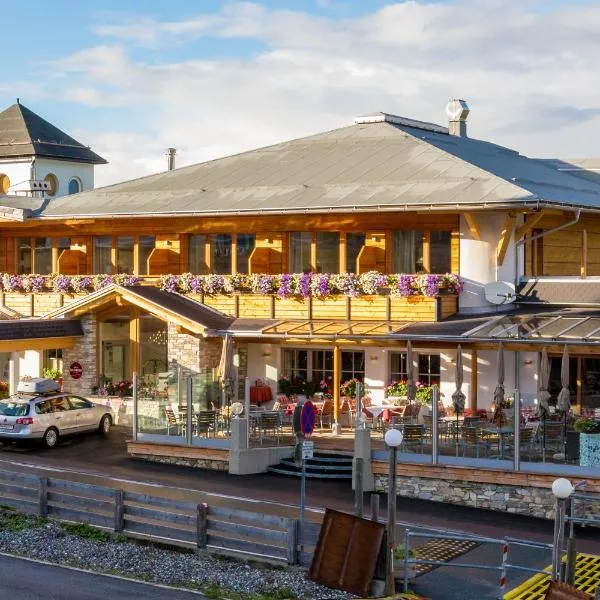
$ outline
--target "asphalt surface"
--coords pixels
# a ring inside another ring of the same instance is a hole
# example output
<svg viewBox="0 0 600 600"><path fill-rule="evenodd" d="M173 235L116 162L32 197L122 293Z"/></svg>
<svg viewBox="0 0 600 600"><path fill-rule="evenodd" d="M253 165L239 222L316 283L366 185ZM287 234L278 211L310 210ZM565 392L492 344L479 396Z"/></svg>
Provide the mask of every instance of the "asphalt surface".
<svg viewBox="0 0 600 600"><path fill-rule="evenodd" d="M222 503L228 495L257 502L257 511L290 516L297 515L300 479L270 474L231 476L226 473L151 463L126 457L125 442L130 436L130 428L115 427L108 438L97 435L67 439L52 451L38 448L4 448L0 453L0 468L50 474L50 470L59 470L53 475L60 478L62 470L69 479L104 485L115 485L105 478L118 478L121 488L137 490L151 486L153 494L205 502L205 494L219 495ZM517 515L438 503L417 499L397 498L397 519L399 523L417 527L445 529L495 538L509 537L551 543L553 525L550 521ZM498 591L499 572L490 570L448 568L442 567L418 578L411 588L436 600L494 598ZM307 506L315 510L307 514L310 520L320 520L320 511L326 507L352 512L354 499L349 481L307 480ZM550 564L549 552L515 546L510 549L510 562L534 568L542 568ZM501 551L499 545L483 544L451 563L474 563L498 565ZM578 551L600 554L600 531L594 528L578 530ZM531 575L513 571L508 572L510 588ZM385 517L385 497L381 497L381 514Z"/></svg>
<svg viewBox="0 0 600 600"><path fill-rule="evenodd" d="M94 574L28 561L18 558L0 556L0 597L12 600L89 600L105 600L115 598L121 598L129 600L200 600L207 597L194 593L168 589L135 582Z"/></svg>

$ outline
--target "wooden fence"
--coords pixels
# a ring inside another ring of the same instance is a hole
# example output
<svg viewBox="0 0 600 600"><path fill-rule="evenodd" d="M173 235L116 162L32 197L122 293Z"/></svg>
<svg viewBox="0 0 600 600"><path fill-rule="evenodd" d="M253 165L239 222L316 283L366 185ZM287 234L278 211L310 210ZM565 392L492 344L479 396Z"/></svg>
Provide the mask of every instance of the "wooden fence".
<svg viewBox="0 0 600 600"><path fill-rule="evenodd" d="M316 523L307 523L304 530L304 543L300 549L299 522L295 519L203 503L199 504L119 489L12 471L0 471L0 504L25 512L72 522L85 523L135 538L165 543L191 549L196 548L289 564L309 564L318 536L320 525Z"/></svg>

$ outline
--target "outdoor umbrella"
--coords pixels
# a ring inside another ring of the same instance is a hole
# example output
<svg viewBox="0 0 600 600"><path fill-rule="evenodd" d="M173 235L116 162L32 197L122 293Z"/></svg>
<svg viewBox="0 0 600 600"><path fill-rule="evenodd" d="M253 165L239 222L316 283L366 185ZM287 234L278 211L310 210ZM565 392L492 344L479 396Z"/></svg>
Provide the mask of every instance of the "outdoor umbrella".
<svg viewBox="0 0 600 600"><path fill-rule="evenodd" d="M407 345L407 398L410 405L416 398L416 383L414 377L413 359L412 344L410 340L408 340Z"/></svg>
<svg viewBox="0 0 600 600"><path fill-rule="evenodd" d="M495 410L493 420L499 425L503 423L504 417L502 411L505 405L504 372L505 371L504 364L504 354L503 345L501 341L498 347L497 366L498 373L497 374L497 384L494 393L494 400Z"/></svg>
<svg viewBox="0 0 600 600"><path fill-rule="evenodd" d="M561 367L561 385L562 387L558 395L557 404L557 410L564 413L568 412L570 408L569 373L569 356L566 344L563 351Z"/></svg>
<svg viewBox="0 0 600 600"><path fill-rule="evenodd" d="M223 393L227 395L227 389L230 383L229 379L233 354L233 343L231 334L226 334L223 342L221 356L217 372L218 377L221 382Z"/></svg>
<svg viewBox="0 0 600 600"><path fill-rule="evenodd" d="M463 379L464 375L463 370L463 362L461 345L458 345L456 359L456 370L455 374L456 384L456 389L452 396L453 407L454 407L456 418L456 427L455 431L456 443L456 451L458 455L458 423L459 415L464 412L465 401L466 397L462 390Z"/></svg>
<svg viewBox="0 0 600 600"><path fill-rule="evenodd" d="M539 395L537 413L540 418L545 418L549 413L549 407L548 402L551 396L548 390L550 374L550 364L545 346L542 350L541 356L539 378L540 385L539 388Z"/></svg>

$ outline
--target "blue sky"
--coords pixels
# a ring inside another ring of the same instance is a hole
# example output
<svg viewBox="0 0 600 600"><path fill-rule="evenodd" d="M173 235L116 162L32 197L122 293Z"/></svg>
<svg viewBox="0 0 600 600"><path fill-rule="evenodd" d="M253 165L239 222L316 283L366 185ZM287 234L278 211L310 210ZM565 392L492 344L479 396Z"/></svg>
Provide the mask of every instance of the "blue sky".
<svg viewBox="0 0 600 600"><path fill-rule="evenodd" d="M253 2L104 0L100 3L70 0L33 0L3 5L3 46L16 49L3 62L0 105L9 106L19 96L24 104L106 156L111 163L97 172L100 184L162 170L164 147L175 145L179 148L178 164L186 164L352 123L354 115L382 109L415 118L444 122L444 106L449 97L465 96L472 107L469 126L472 134L534 155L587 156L600 154L596 141L600 132L600 91L596 89L600 0L444 0L391 2L382 0L257 0Z"/></svg>

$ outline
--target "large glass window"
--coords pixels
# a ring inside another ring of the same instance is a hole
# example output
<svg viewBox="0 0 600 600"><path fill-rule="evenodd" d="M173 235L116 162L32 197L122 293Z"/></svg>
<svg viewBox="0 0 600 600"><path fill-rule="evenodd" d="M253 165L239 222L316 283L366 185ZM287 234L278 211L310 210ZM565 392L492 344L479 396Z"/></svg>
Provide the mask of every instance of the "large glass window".
<svg viewBox="0 0 600 600"><path fill-rule="evenodd" d="M333 352L324 350L316 350L312 352L312 380L316 382L325 381L333 377Z"/></svg>
<svg viewBox="0 0 600 600"><path fill-rule="evenodd" d="M311 250L312 234L309 232L293 232L289 234L289 271L292 273L310 272L312 270L311 261Z"/></svg>
<svg viewBox="0 0 600 600"><path fill-rule="evenodd" d="M408 379L407 353L401 353L393 352L390 356L390 382L404 381Z"/></svg>
<svg viewBox="0 0 600 600"><path fill-rule="evenodd" d="M339 273L339 258L340 236L339 232L318 232L316 235L316 246L317 263L316 268L317 272L330 273Z"/></svg>
<svg viewBox="0 0 600 600"><path fill-rule="evenodd" d="M148 260L156 245L156 240L155 236L140 236L138 239L138 275L148 275Z"/></svg>
<svg viewBox="0 0 600 600"><path fill-rule="evenodd" d="M360 252L364 245L365 245L366 237L365 233L347 233L346 238L346 269L348 273L357 273L357 260Z"/></svg>
<svg viewBox="0 0 600 600"><path fill-rule="evenodd" d="M198 274L205 274L208 272L206 260L206 243L207 239L205 235L190 235L188 242L189 243L188 250L188 268L191 273Z"/></svg>
<svg viewBox="0 0 600 600"><path fill-rule="evenodd" d="M237 272L243 274L248 274L249 270L249 258L255 246L255 234L238 234L236 240L237 266Z"/></svg>
<svg viewBox="0 0 600 600"><path fill-rule="evenodd" d="M33 268L36 273L46 275L52 273L52 238L35 238L35 251Z"/></svg>
<svg viewBox="0 0 600 600"><path fill-rule="evenodd" d="M291 379L299 379L303 381L308 381L308 350L288 349L284 349L283 354L283 374Z"/></svg>
<svg viewBox="0 0 600 600"><path fill-rule="evenodd" d="M417 273L423 271L423 232L412 230L397 230L393 232L392 245L392 269L394 273Z"/></svg>
<svg viewBox="0 0 600 600"><path fill-rule="evenodd" d="M133 274L134 270L134 238L130 236L123 236L121 237L117 237L116 246L117 251L116 254L116 273L122 273Z"/></svg>
<svg viewBox="0 0 600 600"><path fill-rule="evenodd" d="M112 238L109 236L94 236L93 260L94 274L100 274L111 273L112 271L111 251L112 247Z"/></svg>
<svg viewBox="0 0 600 600"><path fill-rule="evenodd" d="M27 274L32 272L32 257L31 238L27 237L28 238L17 238L16 241L17 267L17 272L20 274Z"/></svg>
<svg viewBox="0 0 600 600"><path fill-rule="evenodd" d="M229 234L217 234L211 236L211 250L212 254L211 263L211 272L217 274L231 274L232 268L232 256L231 252L232 248L232 236Z"/></svg>
<svg viewBox="0 0 600 600"><path fill-rule="evenodd" d="M341 382L346 381L350 379L355 378L361 381L364 379L364 373L365 369L364 364L365 359L363 351L343 351L341 354Z"/></svg>
<svg viewBox="0 0 600 600"><path fill-rule="evenodd" d="M419 381L424 384L430 386L435 384L439 385L441 369L440 364L440 354L419 354L418 359L418 369Z"/></svg>
<svg viewBox="0 0 600 600"><path fill-rule="evenodd" d="M451 271L451 232L447 231L432 231L430 235L430 273L446 273Z"/></svg>

